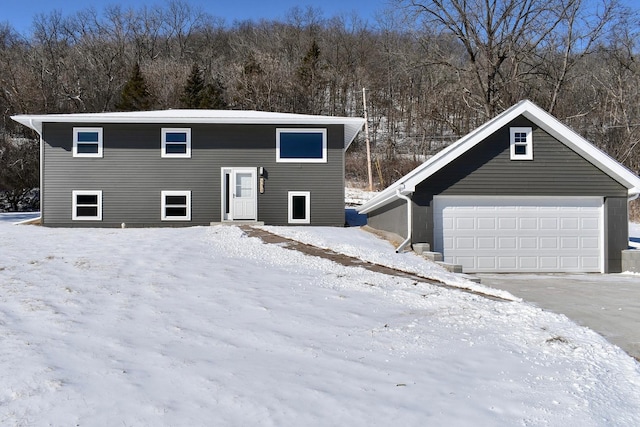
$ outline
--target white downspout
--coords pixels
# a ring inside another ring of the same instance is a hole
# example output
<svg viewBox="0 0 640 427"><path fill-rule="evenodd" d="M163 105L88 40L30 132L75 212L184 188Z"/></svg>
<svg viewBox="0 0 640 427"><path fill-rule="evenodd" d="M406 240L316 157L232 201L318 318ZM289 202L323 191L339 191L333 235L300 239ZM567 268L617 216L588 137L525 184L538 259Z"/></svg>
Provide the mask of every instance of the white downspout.
<svg viewBox="0 0 640 427"><path fill-rule="evenodd" d="M396 194L398 197L407 201L407 237L396 249L396 253L398 253L406 247L410 243L412 235L412 212L411 199L407 196L402 194L401 192L404 188L404 185L402 185L396 189Z"/></svg>
<svg viewBox="0 0 640 427"><path fill-rule="evenodd" d="M29 119L29 127L34 130L38 134L39 138L39 185L39 201L40 219L43 215L43 182L44 178L43 174L44 162L44 143L42 133L42 125L36 128L33 119Z"/></svg>

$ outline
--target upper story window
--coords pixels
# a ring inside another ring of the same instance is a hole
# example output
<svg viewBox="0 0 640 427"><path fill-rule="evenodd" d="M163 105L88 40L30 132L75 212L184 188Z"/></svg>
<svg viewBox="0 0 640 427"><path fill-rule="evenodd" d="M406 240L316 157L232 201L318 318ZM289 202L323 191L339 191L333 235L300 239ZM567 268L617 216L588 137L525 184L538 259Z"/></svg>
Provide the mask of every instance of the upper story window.
<svg viewBox="0 0 640 427"><path fill-rule="evenodd" d="M191 158L191 128L162 128L162 146L161 157L166 158Z"/></svg>
<svg viewBox="0 0 640 427"><path fill-rule="evenodd" d="M103 128L95 128L73 127L73 157L103 157Z"/></svg>
<svg viewBox="0 0 640 427"><path fill-rule="evenodd" d="M533 160L533 141L532 128L528 127L514 127L510 129L510 160Z"/></svg>
<svg viewBox="0 0 640 427"><path fill-rule="evenodd" d="M293 162L322 163L327 162L327 133L326 129L276 129L276 162Z"/></svg>

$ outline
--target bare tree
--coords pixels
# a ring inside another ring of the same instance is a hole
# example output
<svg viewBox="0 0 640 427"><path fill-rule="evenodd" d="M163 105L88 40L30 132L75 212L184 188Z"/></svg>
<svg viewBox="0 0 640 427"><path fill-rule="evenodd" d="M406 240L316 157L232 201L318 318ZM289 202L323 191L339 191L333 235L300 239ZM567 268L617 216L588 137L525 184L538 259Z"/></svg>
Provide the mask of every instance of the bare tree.
<svg viewBox="0 0 640 427"><path fill-rule="evenodd" d="M457 71L471 74L475 83L474 91L462 92L470 107L478 107L487 118L495 115L498 111L516 100L518 85L534 72L531 61L536 55L536 50L549 43L549 39L565 22L570 24L569 35L572 39L568 40L569 54L579 41L572 32L576 29L575 20L584 7L582 0L397 0L405 9L414 14L429 28L442 34L453 34L464 46L467 61L463 63L449 63ZM594 28L594 38L599 31ZM562 82L562 75L558 81Z"/></svg>

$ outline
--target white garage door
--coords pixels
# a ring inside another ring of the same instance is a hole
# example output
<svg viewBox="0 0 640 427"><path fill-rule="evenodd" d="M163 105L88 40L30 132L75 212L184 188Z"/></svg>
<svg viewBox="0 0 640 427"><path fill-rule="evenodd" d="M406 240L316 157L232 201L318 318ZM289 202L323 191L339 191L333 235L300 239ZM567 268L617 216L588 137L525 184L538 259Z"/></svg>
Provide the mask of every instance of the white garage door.
<svg viewBox="0 0 640 427"><path fill-rule="evenodd" d="M536 198L435 196L434 201L434 249L444 255L445 262L462 265L465 272L601 272L603 263L603 199L595 197L587 198Z"/></svg>

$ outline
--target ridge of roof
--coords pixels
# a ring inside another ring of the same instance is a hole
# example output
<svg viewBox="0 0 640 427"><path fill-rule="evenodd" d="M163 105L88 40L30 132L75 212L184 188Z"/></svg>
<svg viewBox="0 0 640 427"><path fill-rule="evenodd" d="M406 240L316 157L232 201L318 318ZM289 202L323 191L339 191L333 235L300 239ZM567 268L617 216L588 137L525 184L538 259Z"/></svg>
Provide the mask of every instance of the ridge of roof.
<svg viewBox="0 0 640 427"><path fill-rule="evenodd" d="M524 99L475 129L435 155L388 187L379 194L357 209L359 213L367 213L384 206L398 198L397 193L408 194L415 191L415 186L426 179L517 117L523 115L564 144L579 154L628 189L629 197L640 195L640 178L623 165L595 146L547 112L529 100Z"/></svg>

